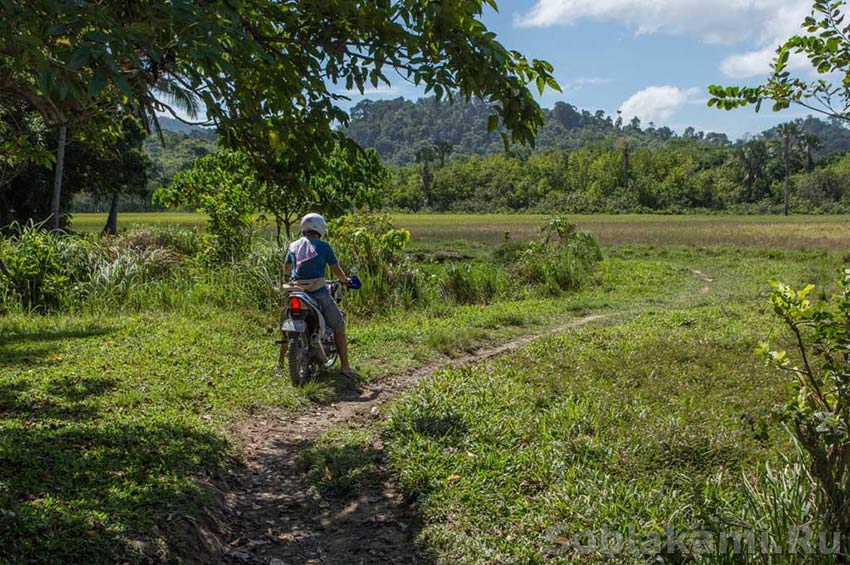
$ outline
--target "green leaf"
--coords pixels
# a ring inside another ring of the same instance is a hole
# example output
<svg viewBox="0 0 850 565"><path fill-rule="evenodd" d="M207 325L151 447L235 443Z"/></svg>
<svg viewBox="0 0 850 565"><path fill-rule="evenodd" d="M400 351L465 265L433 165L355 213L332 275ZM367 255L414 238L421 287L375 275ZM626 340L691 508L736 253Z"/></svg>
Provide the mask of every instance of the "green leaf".
<svg viewBox="0 0 850 565"><path fill-rule="evenodd" d="M107 82L108 77L108 73L102 69L96 69L88 85L88 96L91 98L96 98L103 90Z"/></svg>
<svg viewBox="0 0 850 565"><path fill-rule="evenodd" d="M130 84L122 74L118 73L113 75L113 79L115 83L122 92L128 98L132 99L134 96Z"/></svg>
<svg viewBox="0 0 850 565"><path fill-rule="evenodd" d="M499 125L499 115L490 115L488 118L487 130L489 134L496 131Z"/></svg>
<svg viewBox="0 0 850 565"><path fill-rule="evenodd" d="M72 69L79 69L88 64L92 58L92 53L90 47L84 46L76 50L71 57L68 64Z"/></svg>

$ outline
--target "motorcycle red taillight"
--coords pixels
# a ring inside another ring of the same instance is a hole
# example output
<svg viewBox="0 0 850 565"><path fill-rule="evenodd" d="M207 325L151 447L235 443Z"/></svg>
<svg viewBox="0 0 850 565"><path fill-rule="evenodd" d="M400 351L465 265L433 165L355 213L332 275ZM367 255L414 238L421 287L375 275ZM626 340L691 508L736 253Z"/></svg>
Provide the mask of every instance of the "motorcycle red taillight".
<svg viewBox="0 0 850 565"><path fill-rule="evenodd" d="M300 298L296 297L290 297L289 302L290 317L299 317L301 314L302 306L302 302Z"/></svg>

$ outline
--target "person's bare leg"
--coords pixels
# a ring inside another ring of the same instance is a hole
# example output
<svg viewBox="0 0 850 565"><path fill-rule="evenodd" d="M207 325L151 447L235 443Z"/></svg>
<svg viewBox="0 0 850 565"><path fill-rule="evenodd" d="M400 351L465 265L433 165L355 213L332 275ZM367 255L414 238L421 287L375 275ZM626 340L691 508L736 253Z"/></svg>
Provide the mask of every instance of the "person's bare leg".
<svg viewBox="0 0 850 565"><path fill-rule="evenodd" d="M334 334L337 351L339 355L341 366L341 371L346 372L351 370L349 362L346 336L345 331L345 327L343 326L334 330Z"/></svg>

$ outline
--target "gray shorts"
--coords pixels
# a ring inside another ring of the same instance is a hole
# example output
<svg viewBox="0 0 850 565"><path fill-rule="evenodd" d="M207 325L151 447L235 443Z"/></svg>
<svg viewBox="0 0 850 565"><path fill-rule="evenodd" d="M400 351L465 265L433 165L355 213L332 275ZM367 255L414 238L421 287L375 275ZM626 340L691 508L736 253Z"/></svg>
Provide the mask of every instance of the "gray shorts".
<svg viewBox="0 0 850 565"><path fill-rule="evenodd" d="M344 318L340 309L329 292L325 291L310 295L319 305L323 312L327 326L333 330L336 330L344 327Z"/></svg>

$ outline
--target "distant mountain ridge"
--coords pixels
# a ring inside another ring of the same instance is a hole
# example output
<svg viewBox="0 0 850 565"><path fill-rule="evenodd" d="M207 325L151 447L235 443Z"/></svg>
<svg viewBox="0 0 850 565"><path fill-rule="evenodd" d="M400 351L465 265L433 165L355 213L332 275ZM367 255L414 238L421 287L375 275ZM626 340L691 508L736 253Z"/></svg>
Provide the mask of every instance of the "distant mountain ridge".
<svg viewBox="0 0 850 565"><path fill-rule="evenodd" d="M487 119L493 112L487 104L477 99L469 103L438 102L433 96L412 101L401 98L389 100L363 100L351 109L351 123L345 132L362 146L375 148L386 162L395 165L405 165L415 162L417 151L441 142L450 144L455 154L480 155L494 154L505 149L498 133L487 134ZM688 127L679 135L668 127L655 127L653 123L643 124L637 119L624 123L600 110L592 113L559 101L550 109L544 109L546 123L538 134L537 145L538 150L557 149L573 151L590 144L627 137L634 146L650 146L663 144L674 138L698 139L710 144L726 145L732 143L725 134L699 131ZM817 135L823 143L820 155L850 150L850 129L837 122L810 117L796 121L804 131ZM762 133L766 137L774 137L773 128ZM528 149L514 148L520 152Z"/></svg>
<svg viewBox="0 0 850 565"><path fill-rule="evenodd" d="M213 128L191 125L170 117L162 116L157 117L161 129L185 134L194 137L200 137L209 139L216 137L215 129Z"/></svg>

